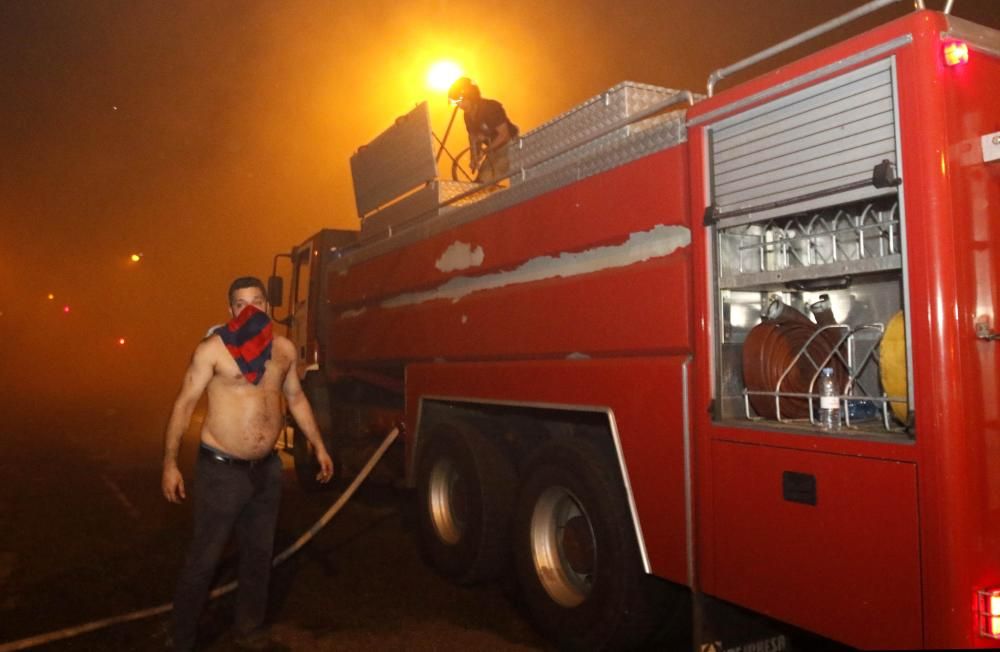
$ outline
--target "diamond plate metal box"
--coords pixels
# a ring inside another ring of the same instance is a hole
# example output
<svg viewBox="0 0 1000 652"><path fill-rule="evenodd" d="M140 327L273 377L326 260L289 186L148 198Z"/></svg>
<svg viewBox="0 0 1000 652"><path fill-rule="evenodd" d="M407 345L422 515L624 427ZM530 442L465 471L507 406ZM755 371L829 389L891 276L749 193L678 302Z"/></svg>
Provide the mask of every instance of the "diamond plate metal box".
<svg viewBox="0 0 1000 652"><path fill-rule="evenodd" d="M613 131L600 137L581 144L569 151L553 157L524 170L521 174L511 178L519 182L540 177L546 177L561 169L575 169L579 178L583 178L608 167L608 160L614 160L615 152L628 152L634 148L629 144L641 142L644 133L655 129L658 137L666 136L676 141L686 139L686 131L684 121L686 113L682 111L676 111L647 118ZM626 162L623 157L618 163Z"/></svg>
<svg viewBox="0 0 1000 652"><path fill-rule="evenodd" d="M651 85L625 81L618 84L605 92L591 98L563 114L524 134L521 138L510 145L508 154L512 171L521 168L528 168L565 150L569 147L590 141L609 128L654 105L663 102L676 95L678 91ZM629 127L623 127L613 133L618 138L624 138L630 133Z"/></svg>

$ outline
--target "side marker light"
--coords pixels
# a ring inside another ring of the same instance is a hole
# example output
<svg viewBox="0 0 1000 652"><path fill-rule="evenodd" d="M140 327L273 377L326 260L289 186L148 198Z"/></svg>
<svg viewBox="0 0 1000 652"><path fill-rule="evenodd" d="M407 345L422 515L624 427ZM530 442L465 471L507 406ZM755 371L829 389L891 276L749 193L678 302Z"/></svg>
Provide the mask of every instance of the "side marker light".
<svg viewBox="0 0 1000 652"><path fill-rule="evenodd" d="M943 50L945 63L949 66L955 66L967 63L969 58L969 54L968 45L964 42L958 41L954 41L945 44Z"/></svg>

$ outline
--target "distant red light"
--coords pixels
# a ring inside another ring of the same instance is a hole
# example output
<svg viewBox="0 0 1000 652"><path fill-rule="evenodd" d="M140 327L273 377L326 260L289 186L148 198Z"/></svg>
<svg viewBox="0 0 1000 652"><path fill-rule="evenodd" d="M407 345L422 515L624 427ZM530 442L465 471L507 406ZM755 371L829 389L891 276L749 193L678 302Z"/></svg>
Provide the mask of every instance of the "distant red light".
<svg viewBox="0 0 1000 652"><path fill-rule="evenodd" d="M70 307L67 305L66 304L63 308L63 312L65 313L69 313L70 311Z"/></svg>
<svg viewBox="0 0 1000 652"><path fill-rule="evenodd" d="M969 58L969 53L968 46L965 42L957 41L953 41L944 45L943 51L945 62L948 66L955 66L967 63Z"/></svg>
<svg viewBox="0 0 1000 652"><path fill-rule="evenodd" d="M126 343L126 339L123 337L122 337L118 339L118 344L121 345L125 345Z"/></svg>

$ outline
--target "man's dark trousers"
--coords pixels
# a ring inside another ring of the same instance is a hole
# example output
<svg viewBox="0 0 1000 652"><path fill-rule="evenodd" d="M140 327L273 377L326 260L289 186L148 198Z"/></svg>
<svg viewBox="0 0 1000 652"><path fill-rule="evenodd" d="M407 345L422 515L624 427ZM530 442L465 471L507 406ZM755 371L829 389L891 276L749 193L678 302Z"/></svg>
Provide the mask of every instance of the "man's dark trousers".
<svg viewBox="0 0 1000 652"><path fill-rule="evenodd" d="M175 592L173 618L173 639L175 651L193 650L198 621L207 599L219 560L233 530L236 534L239 548L238 588L236 601L235 628L238 635L245 635L260 627L265 617L275 531L281 496L282 465L276 453L253 466L221 463L203 454L198 457L194 488L194 535Z"/></svg>

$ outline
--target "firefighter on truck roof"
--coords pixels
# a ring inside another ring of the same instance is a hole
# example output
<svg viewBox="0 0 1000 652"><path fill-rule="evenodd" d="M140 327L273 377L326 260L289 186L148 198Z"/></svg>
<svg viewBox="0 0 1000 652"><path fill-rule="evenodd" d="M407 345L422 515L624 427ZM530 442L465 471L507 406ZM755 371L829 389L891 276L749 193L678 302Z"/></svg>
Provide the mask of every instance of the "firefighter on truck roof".
<svg viewBox="0 0 1000 652"><path fill-rule="evenodd" d="M448 94L449 100L463 110L464 119L470 142L470 170L476 174L476 182L488 182L505 177L509 168L505 145L519 134L519 129L508 117L501 103L495 100L483 98L478 87L467 77L460 77L451 87Z"/></svg>

